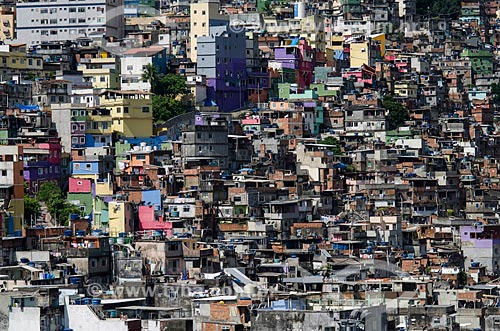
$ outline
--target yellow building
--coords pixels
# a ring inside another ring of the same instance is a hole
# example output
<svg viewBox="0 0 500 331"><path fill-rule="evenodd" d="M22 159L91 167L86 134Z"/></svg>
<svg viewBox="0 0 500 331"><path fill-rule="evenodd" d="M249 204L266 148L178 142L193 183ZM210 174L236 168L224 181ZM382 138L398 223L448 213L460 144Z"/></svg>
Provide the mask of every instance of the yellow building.
<svg viewBox="0 0 500 331"><path fill-rule="evenodd" d="M36 75L41 75L43 68L43 60L40 55L28 54L25 52L27 51L26 44L13 44L11 45L0 45L0 68L7 69L13 69L12 71L17 73L21 73L21 75L29 73ZM4 74L7 73L4 69Z"/></svg>
<svg viewBox="0 0 500 331"><path fill-rule="evenodd" d="M350 67L355 68L361 67L364 65L369 65L370 63L370 57L369 44L366 40L366 42L354 42L350 44Z"/></svg>
<svg viewBox="0 0 500 331"><path fill-rule="evenodd" d="M324 31L324 18L314 15L303 18L300 21L300 29L301 31L300 36L306 39L311 47L315 48L324 53L326 49L326 35Z"/></svg>
<svg viewBox="0 0 500 331"><path fill-rule="evenodd" d="M109 58L106 53L102 53L100 58L82 59L80 60L80 64L77 69L82 72L84 81L91 82L93 87L97 89L120 89L120 77L119 58Z"/></svg>
<svg viewBox="0 0 500 331"><path fill-rule="evenodd" d="M382 34L371 35L370 37L372 41L374 41L380 43L380 53L383 58L385 55L385 51L386 35L382 33Z"/></svg>
<svg viewBox="0 0 500 331"><path fill-rule="evenodd" d="M112 201L108 205L109 224L108 222L109 229L109 233L111 237L117 237L120 232L131 232L133 229L133 212L134 208L131 202L123 201Z"/></svg>
<svg viewBox="0 0 500 331"><path fill-rule="evenodd" d="M148 137L152 136L153 122L151 93L140 91L122 91L108 90L100 94L100 106L109 109L112 120L112 131L117 133L123 137Z"/></svg>
<svg viewBox="0 0 500 331"><path fill-rule="evenodd" d="M401 97L408 98L413 98L413 99L417 98L417 94L418 88L417 83L414 81L404 80L406 81L397 81L394 85L394 94Z"/></svg>
<svg viewBox="0 0 500 331"><path fill-rule="evenodd" d="M111 115L111 111L109 109L101 108L96 108L89 110L86 119L86 133L95 136L111 136L113 132L112 125L113 120Z"/></svg>
<svg viewBox="0 0 500 331"><path fill-rule="evenodd" d="M219 14L219 2L212 0L201 0L201 1L190 4L190 57L193 62L197 62L197 38L201 36L208 36L210 26L217 26L222 25L228 22L228 16Z"/></svg>
<svg viewBox="0 0 500 331"><path fill-rule="evenodd" d="M354 42L350 43L350 55L351 67L360 67L364 64L374 66L376 59L379 55L382 59L385 55L385 43L386 41L385 34L378 34L376 35L371 35L367 41ZM380 52L377 50L380 49Z"/></svg>

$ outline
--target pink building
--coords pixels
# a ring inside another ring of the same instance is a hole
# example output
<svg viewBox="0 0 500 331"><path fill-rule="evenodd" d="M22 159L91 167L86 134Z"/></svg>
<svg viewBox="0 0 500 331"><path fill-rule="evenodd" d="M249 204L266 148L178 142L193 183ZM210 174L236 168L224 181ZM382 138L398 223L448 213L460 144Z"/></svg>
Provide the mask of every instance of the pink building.
<svg viewBox="0 0 500 331"><path fill-rule="evenodd" d="M164 221L163 215L155 214L155 208L152 206L139 206L138 210L139 226L139 231L150 230L160 230L164 231L166 236L168 237L172 236L173 223Z"/></svg>
<svg viewBox="0 0 500 331"><path fill-rule="evenodd" d="M87 179L73 178L69 178L69 193L90 193L91 191L91 181Z"/></svg>

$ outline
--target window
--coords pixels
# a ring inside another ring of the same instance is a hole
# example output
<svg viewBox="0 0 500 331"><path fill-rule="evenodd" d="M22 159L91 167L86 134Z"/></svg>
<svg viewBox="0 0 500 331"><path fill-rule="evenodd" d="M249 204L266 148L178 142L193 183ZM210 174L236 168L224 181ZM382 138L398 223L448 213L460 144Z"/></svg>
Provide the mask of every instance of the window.
<svg viewBox="0 0 500 331"><path fill-rule="evenodd" d="M38 175L42 175L43 173L43 168L38 168Z"/></svg>
<svg viewBox="0 0 500 331"><path fill-rule="evenodd" d="M189 212L190 210L190 206L187 205L183 207L183 212Z"/></svg>
<svg viewBox="0 0 500 331"><path fill-rule="evenodd" d="M3 177L6 177L7 175L7 170L2 170L1 173Z"/></svg>
<svg viewBox="0 0 500 331"><path fill-rule="evenodd" d="M78 7L78 12L82 13L85 12L85 8L84 7L80 7L79 9Z"/></svg>
<svg viewBox="0 0 500 331"><path fill-rule="evenodd" d="M150 111L149 107L147 106L143 107L142 108L142 112L145 113L149 113Z"/></svg>
<svg viewBox="0 0 500 331"><path fill-rule="evenodd" d="M124 113L129 113L129 107L124 107Z"/></svg>
<svg viewBox="0 0 500 331"><path fill-rule="evenodd" d="M72 13L76 12L76 8L69 8L69 12Z"/></svg>

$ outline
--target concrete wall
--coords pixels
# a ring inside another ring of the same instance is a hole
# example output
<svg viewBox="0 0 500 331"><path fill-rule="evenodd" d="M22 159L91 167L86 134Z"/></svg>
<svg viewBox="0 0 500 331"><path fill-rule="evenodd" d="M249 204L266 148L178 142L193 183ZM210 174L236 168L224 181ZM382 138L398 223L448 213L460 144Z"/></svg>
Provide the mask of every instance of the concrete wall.
<svg viewBox="0 0 500 331"><path fill-rule="evenodd" d="M345 311L344 312L336 311L331 312L325 311L300 311L278 310L258 310L256 315L252 314L251 319L251 324L253 329L261 331L290 330L313 331L319 330L326 327L338 327L339 319L348 318L350 313ZM366 315L365 324L365 331L382 331L387 329L387 318L385 306L374 306L376 307L362 308L370 312Z"/></svg>
<svg viewBox="0 0 500 331"><path fill-rule="evenodd" d="M84 305L70 305L66 302L65 311L65 326L76 331L85 331L89 330L96 331L128 331L127 321L123 321L119 319L111 319L101 320L92 312L88 306ZM25 330L36 330L41 328L25 328ZM24 330L19 327L19 329L12 329L12 331L16 330Z"/></svg>
<svg viewBox="0 0 500 331"><path fill-rule="evenodd" d="M9 315L9 331L30 330L41 330L40 323L40 308L36 307L26 307L22 309L20 308L13 308Z"/></svg>

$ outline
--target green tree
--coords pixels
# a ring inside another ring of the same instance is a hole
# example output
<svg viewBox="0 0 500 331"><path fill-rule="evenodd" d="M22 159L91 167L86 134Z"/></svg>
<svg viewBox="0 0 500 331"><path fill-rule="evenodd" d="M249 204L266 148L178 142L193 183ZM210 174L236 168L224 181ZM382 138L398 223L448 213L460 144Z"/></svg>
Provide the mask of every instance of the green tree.
<svg viewBox="0 0 500 331"><path fill-rule="evenodd" d="M40 203L35 198L28 196L30 195L25 195L24 198L24 214L25 220L30 221L33 217L33 219L37 219L39 212L40 214L41 207Z"/></svg>
<svg viewBox="0 0 500 331"><path fill-rule="evenodd" d="M445 16L449 17L453 19L457 19L460 13L461 5L460 0L417 0L416 5L418 15L429 15L432 17L441 16Z"/></svg>
<svg viewBox="0 0 500 331"><path fill-rule="evenodd" d="M332 145L332 150L335 155L342 155L341 145L339 140L333 136L329 136L320 141L320 144Z"/></svg>
<svg viewBox="0 0 500 331"><path fill-rule="evenodd" d="M168 96L166 97L175 98L184 95L187 91L185 79L181 76L174 74L168 74L160 76L156 79L156 83L154 84L153 93L157 95Z"/></svg>
<svg viewBox="0 0 500 331"><path fill-rule="evenodd" d="M37 196L37 200L45 203L47 210L50 214L52 218L57 220L60 225L67 225L69 222L69 214L80 214L80 209L76 206L67 202L64 194L56 182L46 182L41 185Z"/></svg>
<svg viewBox="0 0 500 331"><path fill-rule="evenodd" d="M63 194L61 189L57 183L52 181L50 182L46 182L41 185L39 191L37 195L37 200L43 202L47 204L52 200L55 199L62 198Z"/></svg>
<svg viewBox="0 0 500 331"><path fill-rule="evenodd" d="M500 84L496 83L492 83L491 88L491 94L492 100L496 108L497 107L500 105Z"/></svg>
<svg viewBox="0 0 500 331"><path fill-rule="evenodd" d="M182 102L176 99L161 95L153 95L152 100L153 114L153 118L155 122L162 122L181 114L185 113L186 109Z"/></svg>
<svg viewBox="0 0 500 331"><path fill-rule="evenodd" d="M153 91L154 88L154 84L156 83L158 76L158 72L157 67L151 64L147 64L143 71L142 76L142 80L144 81L148 81L150 84Z"/></svg>
<svg viewBox="0 0 500 331"><path fill-rule="evenodd" d="M395 129L403 125L406 121L410 119L409 116L408 111L405 106L395 101L392 96L386 96L383 100L383 107L388 110L387 119L389 123L390 129Z"/></svg>
<svg viewBox="0 0 500 331"><path fill-rule="evenodd" d="M80 210L77 206L67 202L66 200L61 197L54 199L50 200L46 207L48 211L51 215L53 219L56 219L59 225L67 225L69 222L69 218L70 214L81 214Z"/></svg>

